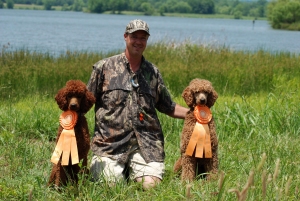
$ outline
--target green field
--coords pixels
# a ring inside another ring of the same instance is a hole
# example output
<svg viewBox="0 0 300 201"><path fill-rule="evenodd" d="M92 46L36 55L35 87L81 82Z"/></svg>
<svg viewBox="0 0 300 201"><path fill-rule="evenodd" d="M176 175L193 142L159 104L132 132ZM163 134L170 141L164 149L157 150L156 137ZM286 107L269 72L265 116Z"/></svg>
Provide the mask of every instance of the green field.
<svg viewBox="0 0 300 201"><path fill-rule="evenodd" d="M219 142L219 176L217 180L210 181L198 180L188 184L182 183L177 175L173 173L172 168L179 155L179 140L184 120L176 120L159 113L165 137L166 165L166 172L163 182L155 188L144 192L139 184L132 182L118 184L114 187L81 179L78 187L68 186L60 192L46 188L51 169L50 158L55 146L54 140L56 136L60 111L54 100L55 93L70 79L79 79L87 83L94 63L104 57L118 53L118 51L109 53L67 52L56 57L26 50L11 50L6 46L1 49L0 60L0 200L133 200L180 200L237 200L237 194L241 197L246 195L246 200L299 200L300 176L300 137L300 101L299 97L300 79L300 56L286 52L270 53L266 50L259 50L255 52L233 51L224 47L213 47L186 43L178 44L169 42L149 45L144 56L158 66L173 97L180 104L185 105L180 93L193 78L209 79L220 96L212 109L216 123ZM92 109L86 115L92 132L94 118ZM190 197L187 199L187 186L190 186Z"/></svg>

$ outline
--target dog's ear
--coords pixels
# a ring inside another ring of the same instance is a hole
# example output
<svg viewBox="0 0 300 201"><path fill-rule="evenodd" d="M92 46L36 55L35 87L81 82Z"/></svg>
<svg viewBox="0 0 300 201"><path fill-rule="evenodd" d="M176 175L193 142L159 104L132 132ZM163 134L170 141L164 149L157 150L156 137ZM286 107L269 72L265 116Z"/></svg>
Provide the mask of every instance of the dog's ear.
<svg viewBox="0 0 300 201"><path fill-rule="evenodd" d="M65 88L66 90L65 86L64 88L60 89L57 93L55 97L55 99L59 107L62 111L66 111L68 108L68 103L67 96Z"/></svg>
<svg viewBox="0 0 300 201"><path fill-rule="evenodd" d="M184 90L182 94L182 96L186 103L190 108L193 107L194 99L192 91L190 87L188 85Z"/></svg>
<svg viewBox="0 0 300 201"><path fill-rule="evenodd" d="M96 100L93 94L94 93L89 92L91 91L86 90L85 94L82 100L81 101L80 111L83 113L85 113L89 111L94 104Z"/></svg>
<svg viewBox="0 0 300 201"><path fill-rule="evenodd" d="M218 97L218 95L216 91L212 88L212 89L208 95L207 104L207 105L209 108L213 106L216 101Z"/></svg>

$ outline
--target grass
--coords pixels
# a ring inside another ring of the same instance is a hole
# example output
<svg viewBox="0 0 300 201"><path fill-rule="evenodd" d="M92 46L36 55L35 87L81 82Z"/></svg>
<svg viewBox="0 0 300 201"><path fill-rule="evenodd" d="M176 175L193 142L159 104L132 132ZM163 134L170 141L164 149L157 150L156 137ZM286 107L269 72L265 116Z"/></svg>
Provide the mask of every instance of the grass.
<svg viewBox="0 0 300 201"><path fill-rule="evenodd" d="M0 159L0 200L193 200L299 200L300 174L299 140L300 126L299 90L300 85L299 56L285 52L271 53L261 50L254 52L237 52L221 47L210 47L187 43L180 44L172 43L158 43L149 46L145 53L146 58L158 66L176 102L185 105L180 93L194 77L210 79L220 96L212 110L216 122L219 141L219 172L218 179L209 182L200 180L187 184L181 182L178 176L173 173L172 168L179 155L179 137L184 122L159 114L165 137L166 165L166 172L163 182L155 188L148 191L141 190L141 186L135 182L121 183L112 188L105 184L95 183L81 178L77 188L69 185L61 193L50 189L46 186L50 173L51 167L50 157L55 146L54 140L56 136L60 111L54 100L55 93L70 79L80 79L87 83L91 70L91 65L100 59L116 53L101 53L67 52L57 57L24 50L9 51L9 47L3 47L0 56ZM93 131L93 109L86 114L91 132Z"/></svg>

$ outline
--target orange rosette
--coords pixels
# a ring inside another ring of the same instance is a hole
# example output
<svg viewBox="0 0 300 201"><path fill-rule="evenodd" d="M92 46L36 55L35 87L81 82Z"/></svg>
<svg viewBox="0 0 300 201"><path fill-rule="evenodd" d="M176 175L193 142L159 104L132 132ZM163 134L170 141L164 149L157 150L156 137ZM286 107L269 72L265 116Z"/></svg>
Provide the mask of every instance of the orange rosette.
<svg viewBox="0 0 300 201"><path fill-rule="evenodd" d="M202 124L206 124L209 123L212 118L212 114L210 110L207 106L197 105L194 109L194 115L197 121Z"/></svg>
<svg viewBox="0 0 300 201"><path fill-rule="evenodd" d="M76 112L74 111L69 110L64 112L60 115L60 116L59 120L60 124L63 128L63 129L59 138L56 146L51 158L51 162L57 165L59 161L62 156L61 164L64 165L68 165L70 156L71 156L71 161L73 165L79 163L78 151L77 146L76 138L74 128L77 122L78 116Z"/></svg>
<svg viewBox="0 0 300 201"><path fill-rule="evenodd" d="M74 128L77 122L78 116L76 112L74 111L69 110L64 112L60 115L60 116L59 120L60 124L64 129L69 130Z"/></svg>
<svg viewBox="0 0 300 201"><path fill-rule="evenodd" d="M212 118L212 114L210 110L207 106L203 106L199 105L195 107L194 111L194 115L197 121L196 123L189 142L185 153L186 155L193 156L194 152L196 158L212 158L211 143L210 134L208 124L211 120Z"/></svg>

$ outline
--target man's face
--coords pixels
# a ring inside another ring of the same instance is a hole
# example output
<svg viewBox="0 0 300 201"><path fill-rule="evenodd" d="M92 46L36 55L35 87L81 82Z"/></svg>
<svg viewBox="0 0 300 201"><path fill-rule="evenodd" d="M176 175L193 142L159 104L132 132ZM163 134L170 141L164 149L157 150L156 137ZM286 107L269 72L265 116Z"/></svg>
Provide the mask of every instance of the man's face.
<svg viewBox="0 0 300 201"><path fill-rule="evenodd" d="M126 48L131 55L134 56L142 56L143 53L146 47L148 38L149 37L147 33L144 31L141 30L128 34L125 33L124 36L126 43Z"/></svg>

